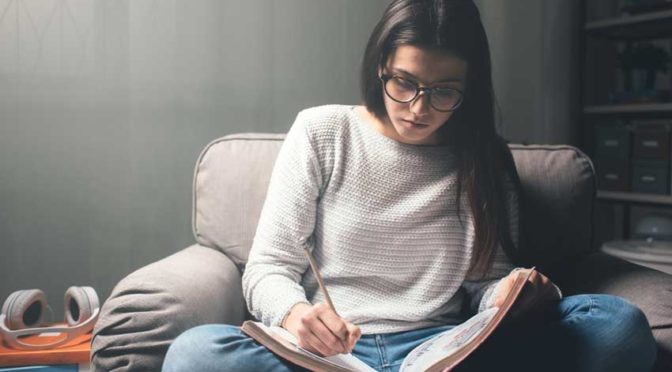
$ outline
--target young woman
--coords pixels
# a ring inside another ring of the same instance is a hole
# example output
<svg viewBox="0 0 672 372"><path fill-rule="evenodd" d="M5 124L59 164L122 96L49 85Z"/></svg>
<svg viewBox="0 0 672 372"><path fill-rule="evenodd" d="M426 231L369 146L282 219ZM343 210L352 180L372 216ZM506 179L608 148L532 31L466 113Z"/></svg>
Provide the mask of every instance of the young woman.
<svg viewBox="0 0 672 372"><path fill-rule="evenodd" d="M471 0L396 0L391 3L370 36L363 60L361 78L364 106L322 106L302 111L288 133L276 163L243 279L243 291L250 313L266 324L282 326L295 335L303 347L324 355L350 352L379 371L395 371L410 350L432 336L464 321L467 315L498 305L507 294L517 269L512 263L518 240L517 177L509 149L496 132L488 43L478 11ZM657 348L643 313L621 298L601 295L562 296L557 287L542 274L534 275L517 311L518 318L532 317L542 320L500 330L461 366L461 370L646 371L654 362ZM231 325L206 325L189 330L175 340L166 357L163 371L194 370L286 371L300 369L279 358ZM338 314L328 307L303 250L306 245L312 250Z"/></svg>

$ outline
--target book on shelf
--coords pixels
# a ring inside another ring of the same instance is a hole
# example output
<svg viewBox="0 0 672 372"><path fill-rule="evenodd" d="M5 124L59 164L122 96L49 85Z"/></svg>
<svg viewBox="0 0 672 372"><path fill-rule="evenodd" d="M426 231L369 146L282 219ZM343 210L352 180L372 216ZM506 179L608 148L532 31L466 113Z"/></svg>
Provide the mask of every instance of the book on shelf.
<svg viewBox="0 0 672 372"><path fill-rule="evenodd" d="M435 336L416 347L405 358L399 372L432 371L446 371L454 368L478 348L494 331L504 321L535 269L527 271L519 271L511 290L500 307L494 307L479 313L460 324ZM332 356L324 357L300 347L295 336L283 328L277 326L269 327L260 322L250 321L244 321L241 330L277 355L295 364L314 371L336 372L355 371L376 371L351 354L337 354Z"/></svg>

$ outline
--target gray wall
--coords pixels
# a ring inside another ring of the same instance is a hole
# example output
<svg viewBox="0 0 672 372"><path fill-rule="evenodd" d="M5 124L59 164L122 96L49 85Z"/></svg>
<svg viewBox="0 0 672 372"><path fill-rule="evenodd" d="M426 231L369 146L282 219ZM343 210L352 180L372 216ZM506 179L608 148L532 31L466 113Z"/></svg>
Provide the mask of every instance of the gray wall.
<svg viewBox="0 0 672 372"><path fill-rule="evenodd" d="M359 100L357 73L364 44L388 0L257 0L251 1L185 0L80 1L46 0L29 2L2 0L0 10L0 302L16 289L41 288L46 292L58 317L62 316L62 295L69 285L92 285L104 299L117 281L131 271L193 243L190 220L192 171L199 152L210 140L229 133L250 131L285 132L300 108L327 103L356 104Z"/></svg>
<svg viewBox="0 0 672 372"><path fill-rule="evenodd" d="M92 285L104 299L114 284L133 270L193 243L191 228L191 180L194 163L201 149L212 139L234 132L285 132L299 109L325 103L355 104L359 101L357 82L359 62L366 38L389 0L154 0L18 1L0 0L0 302L13 290L38 287L46 291L57 317L62 317L62 294L69 285ZM479 0L491 44L495 87L504 116L503 134L515 142L567 142L571 136L567 118L572 108L567 102L572 79L571 20L577 0Z"/></svg>
<svg viewBox="0 0 672 372"><path fill-rule="evenodd" d="M502 114L503 135L514 142L566 144L578 144L579 92L579 64L580 0L475 0L479 6L490 44L495 91Z"/></svg>

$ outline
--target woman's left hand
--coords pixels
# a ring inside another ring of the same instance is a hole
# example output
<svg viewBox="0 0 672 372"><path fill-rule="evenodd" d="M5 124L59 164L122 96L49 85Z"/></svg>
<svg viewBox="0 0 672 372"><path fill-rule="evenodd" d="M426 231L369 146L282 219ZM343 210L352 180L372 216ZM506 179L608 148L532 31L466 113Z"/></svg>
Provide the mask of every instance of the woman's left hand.
<svg viewBox="0 0 672 372"><path fill-rule="evenodd" d="M544 304L553 301L559 300L560 296L553 283L545 276L537 271L535 271L528 280L519 297L511 310L510 318L517 318L525 314L531 315L537 311L541 310ZM503 303L512 288L516 278L519 275L526 274L529 269L524 269L510 273L507 277L502 279L495 302L495 306L500 307Z"/></svg>

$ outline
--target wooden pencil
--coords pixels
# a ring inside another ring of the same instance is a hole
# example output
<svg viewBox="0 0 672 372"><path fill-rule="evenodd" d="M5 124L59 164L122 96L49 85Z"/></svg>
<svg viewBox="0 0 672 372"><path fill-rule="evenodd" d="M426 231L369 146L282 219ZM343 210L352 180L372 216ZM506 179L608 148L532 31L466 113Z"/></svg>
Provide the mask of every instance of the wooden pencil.
<svg viewBox="0 0 672 372"><path fill-rule="evenodd" d="M333 311L338 315L335 308L333 303L327 291L326 287L320 274L315 260L312 254L309 249L308 245L304 245L304 250L309 261L310 266L318 282L318 284L325 297L328 304Z"/></svg>

